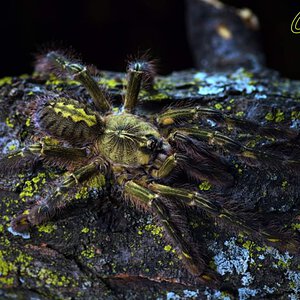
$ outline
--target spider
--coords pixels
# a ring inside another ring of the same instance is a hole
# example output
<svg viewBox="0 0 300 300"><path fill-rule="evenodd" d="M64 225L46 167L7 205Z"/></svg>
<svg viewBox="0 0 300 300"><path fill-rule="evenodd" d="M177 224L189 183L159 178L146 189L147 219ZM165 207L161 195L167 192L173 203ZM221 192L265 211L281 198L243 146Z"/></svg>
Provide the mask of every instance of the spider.
<svg viewBox="0 0 300 300"><path fill-rule="evenodd" d="M180 211L197 208L219 225L241 232L261 238L264 242L297 252L298 246L297 241L281 232L262 228L259 220L250 222L243 218L237 209L230 208L217 199L211 199L197 188L199 182L207 180L224 189L230 188L235 182L235 170L222 153L228 152L252 167L276 165L277 168L292 171L299 167L300 161L286 155L282 157L262 149L249 148L219 131L197 125L190 120L205 120L258 133L258 134L277 138L283 136L295 142L299 136L295 130L264 127L252 121L242 120L223 113L217 110L200 106L168 107L153 117L138 116L135 109L139 103L139 92L142 87L153 82L155 74L154 63L144 58L134 60L127 65L127 87L122 106L114 108L107 94L97 83L86 66L80 62L72 59L59 51L52 51L38 59L38 69L77 80L84 86L92 100L92 104L80 99L75 99L64 93L40 97L32 103L32 120L36 129L44 136L49 136L59 142L42 139L0 159L0 169L3 174L26 168L40 161L47 166L58 166L67 170L52 193L31 203L31 207L12 220L13 229L20 232L47 221L70 202L70 190L78 190L100 175L107 177L127 201L132 203L136 208L151 213L162 227L188 270L197 280L208 285L215 285L218 281L217 275L208 266L201 252L202 245L194 244L190 231L187 216Z"/></svg>

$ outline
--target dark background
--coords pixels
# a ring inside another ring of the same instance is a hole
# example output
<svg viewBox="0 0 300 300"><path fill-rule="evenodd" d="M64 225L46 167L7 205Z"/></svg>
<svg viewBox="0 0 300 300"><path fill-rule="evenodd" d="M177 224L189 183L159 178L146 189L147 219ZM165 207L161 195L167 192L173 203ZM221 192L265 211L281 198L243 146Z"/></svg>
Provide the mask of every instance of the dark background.
<svg viewBox="0 0 300 300"><path fill-rule="evenodd" d="M190 50L187 42L185 24L185 9L184 0L85 0L79 1L15 0L1 2L0 19L1 43L0 48L0 76L15 75L31 72L35 53L45 45L53 43L61 47L71 45L87 63L93 63L101 69L124 71L128 54L134 54L144 50L151 49L151 53L160 60L160 73L165 74L175 70L190 68L194 66ZM279 70L283 75L292 78L300 79L300 35L293 34L290 30L290 26L293 19L300 10L300 1L270 1L248 0L244 1L230 0L222 1L237 7L250 7L257 15L261 23L261 39L269 67Z"/></svg>

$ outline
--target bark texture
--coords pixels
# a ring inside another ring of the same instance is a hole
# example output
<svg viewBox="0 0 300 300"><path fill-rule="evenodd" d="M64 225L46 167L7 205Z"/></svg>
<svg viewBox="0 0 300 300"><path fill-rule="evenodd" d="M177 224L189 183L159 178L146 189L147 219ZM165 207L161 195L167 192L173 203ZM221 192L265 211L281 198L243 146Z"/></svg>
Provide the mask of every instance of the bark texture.
<svg viewBox="0 0 300 300"><path fill-rule="evenodd" d="M51 222L32 230L29 235L17 236L10 231L10 221L14 215L25 208L25 200L47 190L47 184L61 174L59 170L38 166L34 171L1 178L1 194L0 281L3 300L16 296L20 299L49 299L186 299L195 298L225 299L226 295L195 283L192 277L188 274L170 245L164 240L161 228L156 226L151 216L139 212L119 199L110 197L105 189L85 199L79 199ZM169 104L186 102L219 109L227 113L274 126L300 128L300 83L280 78L276 72L265 70L257 74L238 69L228 73L208 73L193 71L181 72L157 78L154 94L143 92L143 101L139 108L139 114L149 116ZM265 246L261 242L217 228L204 217L195 212L190 215L194 238L205 238L208 248L208 260L213 261L224 282L232 288L231 300L237 297L243 299L269 296L284 299L297 296L299 289L299 257ZM34 129L24 108L37 95L64 90L73 95L86 97L85 92L75 81L64 82L53 78L46 81L28 76L21 78L6 78L1 80L1 148L3 155L34 140ZM265 213L267 217L276 212L284 219L299 208L299 177L273 171L247 167L242 163L237 163L241 173L235 185L229 192L233 200L238 201L242 207ZM104 73L101 82L106 84L114 96L116 103L121 99L123 74ZM213 187L205 193L215 193Z"/></svg>

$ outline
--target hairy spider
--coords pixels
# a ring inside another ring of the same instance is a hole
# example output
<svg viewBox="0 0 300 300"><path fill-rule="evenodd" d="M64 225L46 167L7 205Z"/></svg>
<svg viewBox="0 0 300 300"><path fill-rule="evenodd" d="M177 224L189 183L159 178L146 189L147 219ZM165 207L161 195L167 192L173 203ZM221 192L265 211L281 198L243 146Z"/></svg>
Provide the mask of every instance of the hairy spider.
<svg viewBox="0 0 300 300"><path fill-rule="evenodd" d="M52 51L38 59L38 69L44 72L53 72L79 81L86 88L93 101L92 105L64 94L37 98L32 105L32 119L37 130L43 135L47 135L59 141L59 144L43 139L5 157L0 160L1 173L12 172L31 166L38 161L42 161L45 165L58 166L67 170L52 194L40 198L27 210L12 221L12 227L17 231L25 231L32 227L48 220L60 209L66 206L70 201L70 190L77 190L101 174L107 178L122 191L123 196L138 208L152 213L181 257L187 268L197 279L208 284L214 284L217 280L213 271L208 268L201 252L201 245L193 243L187 219L181 210L191 208L198 208L219 225L261 238L266 242L296 252L298 248L297 240L280 232L262 228L260 220L250 222L243 218L238 209L230 208L217 199L211 199L196 188L201 181L206 180L225 188L234 185L235 170L222 154L226 150L245 163L253 167L265 164L267 168L276 165L276 168L292 171L299 168L300 161L288 156L281 157L262 149L250 148L218 131L197 125L189 120L208 119L220 124L258 133L263 136L279 137L283 135L288 140L298 141L299 135L296 131L261 126L256 123L239 119L216 110L200 106L170 107L153 117L143 117L135 115L135 109L139 101L138 96L142 85L153 83L154 75L154 64L144 59L139 59L129 63L127 73L127 88L123 106L119 108L113 108L105 92L99 87L86 66L57 51Z"/></svg>

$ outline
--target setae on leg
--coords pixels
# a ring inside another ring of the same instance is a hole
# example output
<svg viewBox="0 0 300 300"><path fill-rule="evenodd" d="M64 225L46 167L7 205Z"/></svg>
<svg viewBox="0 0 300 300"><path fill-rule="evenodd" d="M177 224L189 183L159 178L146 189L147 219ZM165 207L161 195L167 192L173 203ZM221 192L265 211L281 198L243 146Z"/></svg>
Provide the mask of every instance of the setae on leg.
<svg viewBox="0 0 300 300"><path fill-rule="evenodd" d="M98 159L85 166L80 168L73 173L70 173L65 176L59 185L52 194L42 199L40 199L35 203L33 207L27 210L15 218L12 222L12 228L17 231L21 232L26 231L31 227L42 223L48 220L60 209L64 208L70 201L73 197L69 193L73 188L78 189L82 183L83 184L94 176L98 175L99 173L106 174L108 171L108 167L105 161Z"/></svg>
<svg viewBox="0 0 300 300"><path fill-rule="evenodd" d="M130 62L128 65L127 72L127 87L124 104L125 111L132 112L138 103L138 96L142 85L148 82L152 82L154 77L155 70L154 69L154 64L150 61L143 59L141 59Z"/></svg>
<svg viewBox="0 0 300 300"><path fill-rule="evenodd" d="M85 87L92 98L96 107L101 111L105 112L110 110L110 104L105 95L103 91L99 86L97 82L94 80L87 67L77 61L74 61L66 56L61 54L57 51L52 51L43 56L39 59L37 63L37 69L44 71L53 72L57 75L61 76L62 75L77 80Z"/></svg>
<svg viewBox="0 0 300 300"><path fill-rule="evenodd" d="M285 236L281 233L270 233L265 230L260 228L258 220L252 219L251 221L251 225L243 219L239 217L239 213L229 210L217 203L215 203L210 200L204 195L202 195L197 192L179 188L175 188L165 185L155 183L151 183L149 186L150 190L164 197L168 197L178 199L186 205L191 207L195 206L206 212L207 215L215 219L217 223L226 228L231 228L236 231L260 238L272 245L279 246L280 248L294 252L297 252L299 248L299 244L297 240L293 239L291 235Z"/></svg>
<svg viewBox="0 0 300 300"><path fill-rule="evenodd" d="M195 246L192 242L188 231L187 220L183 218L183 217L170 202L165 201L162 196L132 181L127 181L124 186L125 195L137 206L152 211L157 218L158 221L164 229L171 242L187 267L190 273L197 277L198 280L212 286L217 283L216 275L209 269L201 255L196 249L200 246L199 245Z"/></svg>
<svg viewBox="0 0 300 300"><path fill-rule="evenodd" d="M80 148L68 148L56 145L52 145L42 142L33 144L22 149L12 153L4 157L0 161L0 174L15 173L18 171L22 171L31 168L39 161L43 161L49 165L63 167L72 167L84 164L87 160L86 151Z"/></svg>
<svg viewBox="0 0 300 300"><path fill-rule="evenodd" d="M191 120L195 120L208 119L212 120L220 124L224 124L230 129L235 128L258 135L274 138L278 139L291 140L295 142L299 142L299 132L295 130L278 128L274 127L262 126L258 123L252 121L240 119L223 113L218 110L198 106L191 108L172 108L168 109L163 113L158 115L156 119L157 122L160 127L175 126L178 124L186 123Z"/></svg>
<svg viewBox="0 0 300 300"><path fill-rule="evenodd" d="M176 143L178 147L183 147L187 145L195 143L195 139L206 142L210 145L219 147L227 151L232 154L234 154L244 161L246 163L250 165L266 166L268 168L275 169L298 170L300 166L300 160L284 156L283 155L279 156L271 152L263 151L245 146L239 142L219 132L211 130L203 129L196 127L189 127L185 128L179 128L169 135L169 140ZM189 149L185 149L186 151Z"/></svg>

